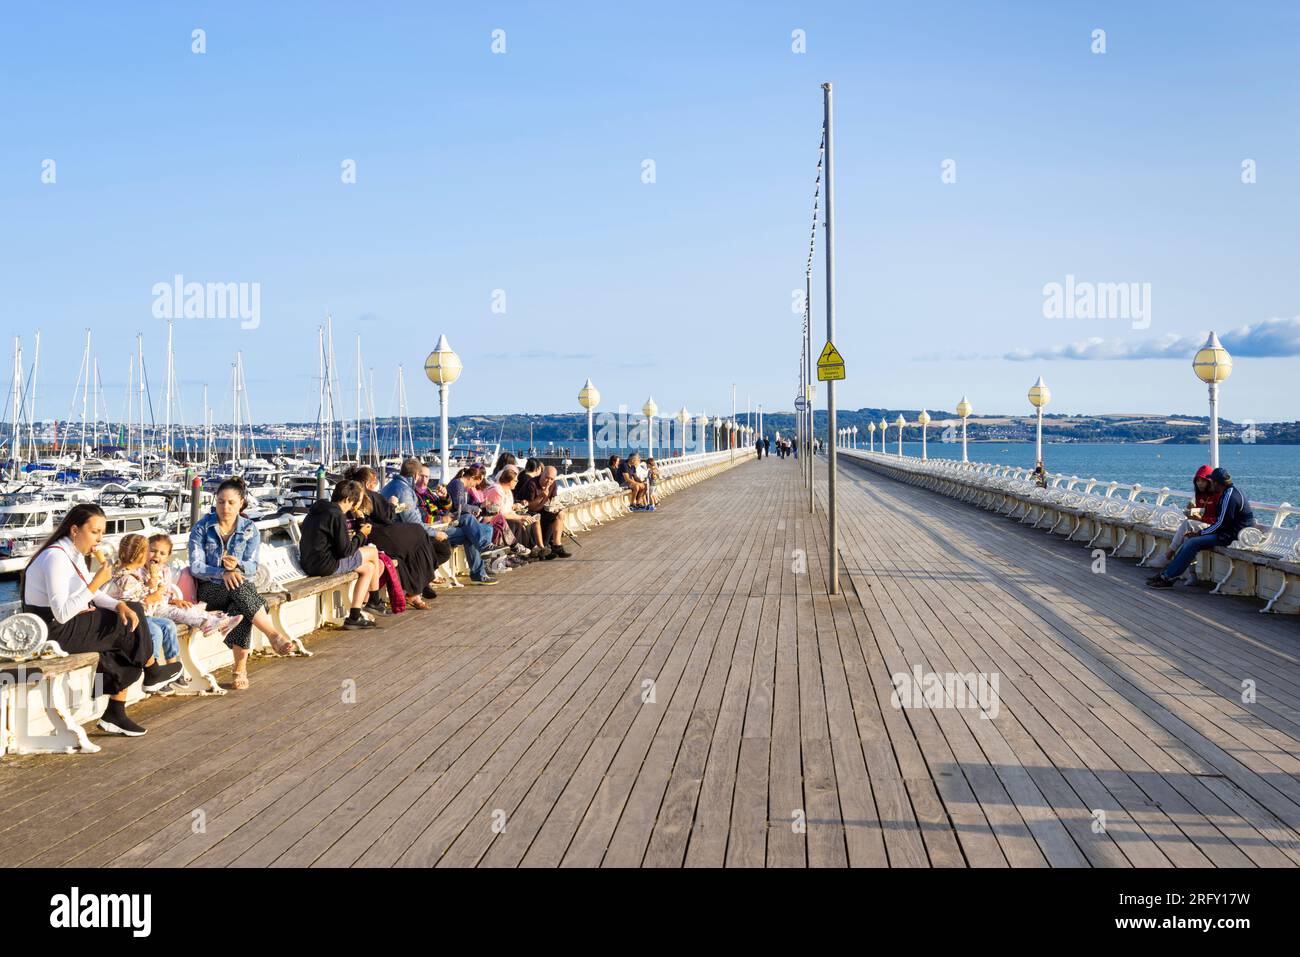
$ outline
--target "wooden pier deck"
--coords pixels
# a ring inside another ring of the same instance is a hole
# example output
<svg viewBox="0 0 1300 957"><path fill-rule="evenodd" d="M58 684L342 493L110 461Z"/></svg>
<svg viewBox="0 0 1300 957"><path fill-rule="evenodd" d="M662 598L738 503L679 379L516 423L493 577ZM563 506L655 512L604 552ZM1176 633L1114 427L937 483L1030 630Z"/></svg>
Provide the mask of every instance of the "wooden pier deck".
<svg viewBox="0 0 1300 957"><path fill-rule="evenodd" d="M751 462L671 497L655 514L634 514L584 536L574 559L536 564L504 576L498 587L442 593L432 611L388 619L378 634L334 633L314 640L315 658L253 663L252 690L219 698L153 701L136 709L151 731L143 740L104 739L98 755L4 759L0 766L0 862L6 865L169 866L1293 866L1300 862L1300 621L1257 614L1258 602L1144 588L1142 571L1119 559L1095 575L1088 550L968 506L846 466L840 483L842 596L826 593L824 516L810 519L793 461ZM899 709L891 705L894 672L997 673L997 717L955 707ZM1254 682L1256 701L1242 704L1243 681Z"/></svg>

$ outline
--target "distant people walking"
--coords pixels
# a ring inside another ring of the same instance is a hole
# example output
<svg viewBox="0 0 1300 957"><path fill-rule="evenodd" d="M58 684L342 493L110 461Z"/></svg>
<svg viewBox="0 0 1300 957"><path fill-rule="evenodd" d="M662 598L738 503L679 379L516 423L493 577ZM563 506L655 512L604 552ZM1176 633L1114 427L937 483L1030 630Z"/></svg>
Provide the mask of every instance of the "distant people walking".
<svg viewBox="0 0 1300 957"><path fill-rule="evenodd" d="M764 443L761 437L755 440L756 458L761 459L763 455Z"/></svg>
<svg viewBox="0 0 1300 957"><path fill-rule="evenodd" d="M798 457L798 443L797 439L793 438L790 441L790 446L791 452L793 456L797 461Z"/></svg>
<svg viewBox="0 0 1300 957"><path fill-rule="evenodd" d="M1215 521L1197 534L1188 536L1168 566L1159 574L1148 579L1147 584L1157 588L1169 588L1188 569L1202 550L1229 545L1235 540L1241 531L1254 525L1254 514L1244 493L1235 486L1229 473L1224 468L1216 468L1209 475L1210 491L1220 494Z"/></svg>
<svg viewBox="0 0 1300 957"><path fill-rule="evenodd" d="M762 445L764 457L770 457L770 447L771 443L769 438L764 437L762 440Z"/></svg>

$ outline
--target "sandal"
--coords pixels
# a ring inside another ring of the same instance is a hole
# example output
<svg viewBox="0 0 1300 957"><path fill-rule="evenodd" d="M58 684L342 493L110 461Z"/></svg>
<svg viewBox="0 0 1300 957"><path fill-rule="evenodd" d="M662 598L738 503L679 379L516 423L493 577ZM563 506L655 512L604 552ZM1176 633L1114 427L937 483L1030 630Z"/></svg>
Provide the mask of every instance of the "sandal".
<svg viewBox="0 0 1300 957"><path fill-rule="evenodd" d="M408 606L420 610L428 610L429 606L422 596L418 596L411 597L407 597L406 602Z"/></svg>
<svg viewBox="0 0 1300 957"><path fill-rule="evenodd" d="M250 684L247 673L246 666L244 671L233 671L232 690L247 690Z"/></svg>

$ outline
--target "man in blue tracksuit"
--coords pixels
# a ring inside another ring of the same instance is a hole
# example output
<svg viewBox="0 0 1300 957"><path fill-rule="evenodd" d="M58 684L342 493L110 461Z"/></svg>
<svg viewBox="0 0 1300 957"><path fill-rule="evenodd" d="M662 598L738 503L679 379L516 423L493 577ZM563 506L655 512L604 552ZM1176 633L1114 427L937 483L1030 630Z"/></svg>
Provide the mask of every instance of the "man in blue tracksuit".
<svg viewBox="0 0 1300 957"><path fill-rule="evenodd" d="M1165 588L1172 587L1174 583L1191 565L1200 551L1218 546L1228 546L1236 539L1241 531L1254 525L1254 516L1246 496L1235 486L1229 473L1222 468L1215 468L1209 477L1212 491L1221 493L1216 521L1196 535L1187 537L1182 546L1162 572L1148 579L1147 584L1152 587Z"/></svg>
<svg viewBox="0 0 1300 957"><path fill-rule="evenodd" d="M460 545L463 549L470 572L471 583L479 585L495 585L497 580L487 573L481 554L482 550L490 546L492 538L492 526L477 521L466 507L467 494L462 483L457 487L454 481L448 490L457 510L445 532L447 541L453 546ZM413 482L421 464L418 459L408 458L402 464L400 473L380 490L381 496L397 498L398 502L407 507L397 512L397 520L422 525L430 536L436 535L437 530L422 523L419 516L418 499Z"/></svg>

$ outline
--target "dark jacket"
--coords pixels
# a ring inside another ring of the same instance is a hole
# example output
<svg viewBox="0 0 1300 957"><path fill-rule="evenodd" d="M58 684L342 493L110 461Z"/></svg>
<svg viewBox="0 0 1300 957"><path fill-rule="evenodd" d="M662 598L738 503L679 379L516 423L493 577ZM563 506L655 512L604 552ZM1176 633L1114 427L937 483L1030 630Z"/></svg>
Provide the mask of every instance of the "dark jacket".
<svg viewBox="0 0 1300 957"><path fill-rule="evenodd" d="M1229 485L1223 489L1218 505L1218 514L1215 521L1198 534L1215 534L1221 547L1232 543L1243 529L1253 527L1255 523L1255 517L1244 494L1234 485Z"/></svg>
<svg viewBox="0 0 1300 957"><path fill-rule="evenodd" d="M301 525L300 562L304 571L311 576L327 576L335 573L340 559L347 557L356 551L357 547L350 531L346 518L338 505L329 501L318 501L310 508Z"/></svg>
<svg viewBox="0 0 1300 957"><path fill-rule="evenodd" d="M457 478L448 483L447 488L448 495L451 502L451 519L454 523L463 514L477 515L481 507L469 500L468 489L461 478Z"/></svg>

